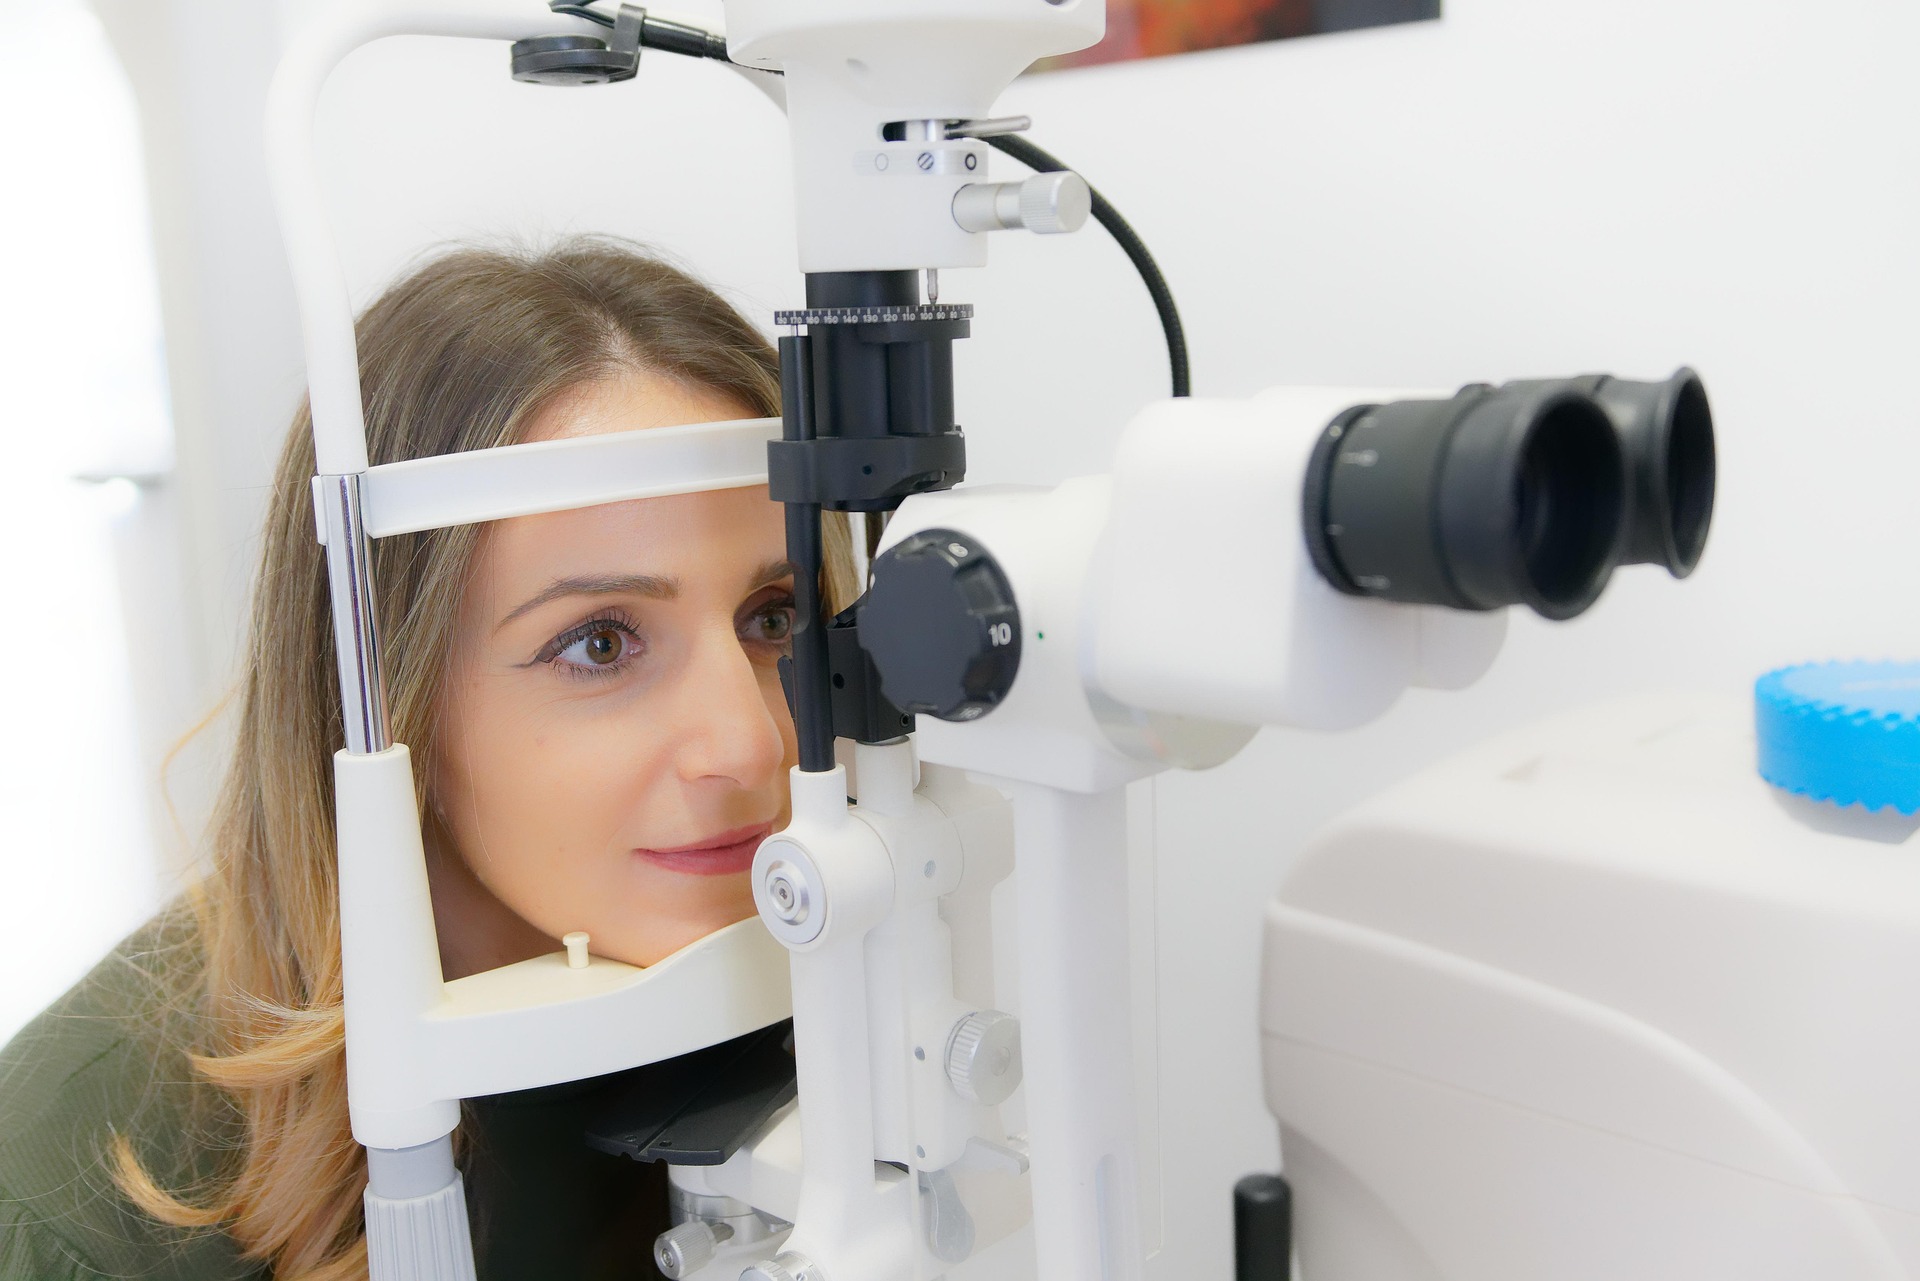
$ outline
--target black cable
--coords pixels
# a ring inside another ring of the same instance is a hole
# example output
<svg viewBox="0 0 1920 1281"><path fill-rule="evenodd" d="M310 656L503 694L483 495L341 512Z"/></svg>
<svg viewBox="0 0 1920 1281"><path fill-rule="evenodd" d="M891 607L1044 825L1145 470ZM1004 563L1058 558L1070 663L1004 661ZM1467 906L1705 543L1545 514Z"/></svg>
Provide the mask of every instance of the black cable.
<svg viewBox="0 0 1920 1281"><path fill-rule="evenodd" d="M708 58L731 63L724 37L689 25L648 16L642 19L640 41L642 47L689 56ZM582 18L610 29L616 25L614 16L596 10L588 3L569 3L564 0L551 0L550 10L557 14Z"/></svg>
<svg viewBox="0 0 1920 1281"><path fill-rule="evenodd" d="M1190 396L1190 370L1184 330L1169 286L1144 242L1114 207L1095 189L1091 189L1093 217L1109 232L1134 265L1151 296L1165 334L1171 368L1172 396ZM1027 139L1010 134L987 137L989 145L1038 172L1067 171L1068 166Z"/></svg>
<svg viewBox="0 0 1920 1281"><path fill-rule="evenodd" d="M610 16L597 11L584 4L560 3L556 2L550 5L551 11L557 14L583 18L608 28L614 27L614 19Z"/></svg>
<svg viewBox="0 0 1920 1281"><path fill-rule="evenodd" d="M686 24L650 17L643 18L641 40L643 47L689 56L703 57L723 62L731 62L724 37Z"/></svg>

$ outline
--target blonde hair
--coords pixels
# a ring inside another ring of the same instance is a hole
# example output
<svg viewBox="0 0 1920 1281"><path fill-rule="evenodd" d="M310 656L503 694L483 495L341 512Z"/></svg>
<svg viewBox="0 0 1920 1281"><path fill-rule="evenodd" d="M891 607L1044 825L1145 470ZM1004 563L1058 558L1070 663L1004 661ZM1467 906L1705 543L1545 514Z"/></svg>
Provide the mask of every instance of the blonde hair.
<svg viewBox="0 0 1920 1281"><path fill-rule="evenodd" d="M331 759L344 734L335 669L324 556L311 523L312 424L304 405L295 417L276 471L238 692L237 740L210 830L211 871L189 896L198 927L198 1042L188 1055L197 1074L227 1098L244 1122L244 1138L210 1193L175 1195L148 1174L124 1135L113 1146L120 1189L144 1212L175 1227L222 1228L283 1281L339 1281L368 1273L361 1209L366 1164L348 1124ZM735 398L755 416L779 414L778 360L766 340L729 305L684 272L618 241L576 238L542 254L464 249L436 259L384 292L356 325L369 451L373 463L516 443L543 406L568 389L638 367ZM410 745L422 800L435 763L442 666L479 531L471 526L384 538L373 547L376 616L383 626L393 738ZM847 524L827 521L827 600L844 603L857 595ZM445 840L429 805L422 808L428 841Z"/></svg>

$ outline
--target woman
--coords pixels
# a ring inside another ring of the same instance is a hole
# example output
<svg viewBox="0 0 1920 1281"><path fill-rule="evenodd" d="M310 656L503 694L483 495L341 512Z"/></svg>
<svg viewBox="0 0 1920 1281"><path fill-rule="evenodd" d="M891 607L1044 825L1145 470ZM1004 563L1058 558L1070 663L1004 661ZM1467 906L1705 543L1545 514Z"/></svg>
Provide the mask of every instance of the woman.
<svg viewBox="0 0 1920 1281"><path fill-rule="evenodd" d="M784 824L796 740L775 668L793 619L780 509L758 488L652 499L384 539L373 550L394 738L412 746L443 965L449 979L558 949L561 933L585 929L599 955L644 965L754 911L746 868L758 839ZM308 1280L365 1277L364 1160L347 1123L330 758L342 740L323 555L311 524L311 421L301 411L278 464L239 696L237 746L211 831L208 872L181 902L127 942L0 1054L0 1281L115 1276ZM764 339L711 291L674 269L609 241L582 240L536 256L465 250L437 260L386 292L357 327L370 454L374 463L541 439L778 413L778 364ZM648 1245L665 1223L659 1171L586 1151L580 1140L591 1096L562 1087L469 1104L461 1140L482 1278L652 1276ZM830 601L854 594L845 525L828 525Z"/></svg>

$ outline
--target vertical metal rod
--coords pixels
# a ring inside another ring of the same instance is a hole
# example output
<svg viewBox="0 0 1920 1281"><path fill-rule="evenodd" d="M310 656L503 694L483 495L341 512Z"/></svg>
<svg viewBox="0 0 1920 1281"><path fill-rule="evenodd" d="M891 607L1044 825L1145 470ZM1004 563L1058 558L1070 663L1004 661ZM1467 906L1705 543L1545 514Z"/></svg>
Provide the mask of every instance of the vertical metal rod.
<svg viewBox="0 0 1920 1281"><path fill-rule="evenodd" d="M332 620L347 750L358 755L384 751L391 742L377 623L374 616L369 539L362 520L361 474L323 475L317 481L327 556Z"/></svg>
<svg viewBox="0 0 1920 1281"><path fill-rule="evenodd" d="M792 638L792 675L800 768L813 774L834 769L830 665L820 584L823 556L820 505L789 502L784 506L788 557L795 569L796 626ZM779 341L783 402L783 439L790 441L805 441L813 436L809 337L789 334Z"/></svg>

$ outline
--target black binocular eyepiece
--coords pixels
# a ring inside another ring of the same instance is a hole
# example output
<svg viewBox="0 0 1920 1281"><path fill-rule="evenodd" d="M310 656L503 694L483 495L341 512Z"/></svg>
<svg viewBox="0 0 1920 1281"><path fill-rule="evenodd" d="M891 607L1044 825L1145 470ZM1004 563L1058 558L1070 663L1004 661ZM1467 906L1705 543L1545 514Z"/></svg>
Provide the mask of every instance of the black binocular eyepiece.
<svg viewBox="0 0 1920 1281"><path fill-rule="evenodd" d="M1620 437L1628 465L1630 500L1625 542L1619 564L1663 564L1676 579L1688 576L1699 562L1707 537L1715 498L1716 454L1711 411L1703 384L1695 372L1684 367L1664 382L1634 382L1597 374L1572 380L1572 385L1590 395L1606 411Z"/></svg>
<svg viewBox="0 0 1920 1281"><path fill-rule="evenodd" d="M1711 411L1699 376L1685 367L1663 382L1632 382L1603 375L1466 387L1447 400L1411 400L1349 408L1325 428L1309 462L1303 498L1304 533L1313 562L1323 577L1343 593L1480 611L1520 603L1551 619L1574 618L1596 600L1617 564L1655 563L1684 578L1698 562L1711 520L1716 474Z"/></svg>

